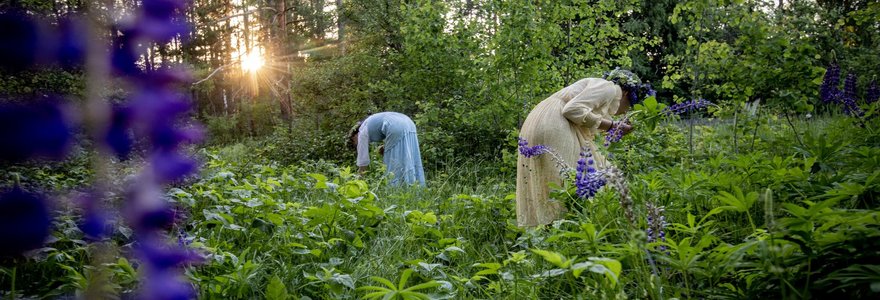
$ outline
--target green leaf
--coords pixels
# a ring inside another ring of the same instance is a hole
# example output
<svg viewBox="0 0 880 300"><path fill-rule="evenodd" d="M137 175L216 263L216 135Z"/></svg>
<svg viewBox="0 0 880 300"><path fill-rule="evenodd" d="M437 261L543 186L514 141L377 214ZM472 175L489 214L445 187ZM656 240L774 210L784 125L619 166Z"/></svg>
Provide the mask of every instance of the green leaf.
<svg viewBox="0 0 880 300"><path fill-rule="evenodd" d="M379 282L390 288L392 290L397 290L397 289L393 283L387 279L381 277L373 276L370 278L375 281Z"/></svg>
<svg viewBox="0 0 880 300"><path fill-rule="evenodd" d="M267 286L265 294L265 299L272 300L285 300L289 298L288 292L286 288L281 279L277 276L273 276L270 280Z"/></svg>
<svg viewBox="0 0 880 300"><path fill-rule="evenodd" d="M532 252L541 256L547 261L551 263L560 268L568 268L571 262L570 261L566 261L564 256L558 253L544 250L536 249L531 249Z"/></svg>

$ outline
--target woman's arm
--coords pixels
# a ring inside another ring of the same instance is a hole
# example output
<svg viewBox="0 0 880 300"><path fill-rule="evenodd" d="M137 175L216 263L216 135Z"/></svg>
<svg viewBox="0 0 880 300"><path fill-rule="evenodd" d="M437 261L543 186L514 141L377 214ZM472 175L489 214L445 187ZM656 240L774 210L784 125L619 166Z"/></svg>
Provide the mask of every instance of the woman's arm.
<svg viewBox="0 0 880 300"><path fill-rule="evenodd" d="M609 102L618 100L621 96L620 88L612 83L605 81L597 83L585 85L583 90L566 103L562 110L562 115L572 123L594 129L600 129L607 130L612 126L611 121L603 118L603 113L596 111L596 110Z"/></svg>
<svg viewBox="0 0 880 300"><path fill-rule="evenodd" d="M358 134L357 141L357 157L356 164L360 169L362 168L366 169L366 167L370 164L369 153L369 129L366 122L360 127Z"/></svg>

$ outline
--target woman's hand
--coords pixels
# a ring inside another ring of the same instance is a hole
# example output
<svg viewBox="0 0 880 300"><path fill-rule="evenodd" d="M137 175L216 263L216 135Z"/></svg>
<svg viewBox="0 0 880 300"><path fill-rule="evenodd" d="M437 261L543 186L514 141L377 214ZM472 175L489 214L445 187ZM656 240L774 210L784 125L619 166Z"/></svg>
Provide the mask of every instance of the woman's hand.
<svg viewBox="0 0 880 300"><path fill-rule="evenodd" d="M618 126L619 129L617 130L621 130L623 135L629 134L634 128L630 123L626 122L616 122L615 125Z"/></svg>

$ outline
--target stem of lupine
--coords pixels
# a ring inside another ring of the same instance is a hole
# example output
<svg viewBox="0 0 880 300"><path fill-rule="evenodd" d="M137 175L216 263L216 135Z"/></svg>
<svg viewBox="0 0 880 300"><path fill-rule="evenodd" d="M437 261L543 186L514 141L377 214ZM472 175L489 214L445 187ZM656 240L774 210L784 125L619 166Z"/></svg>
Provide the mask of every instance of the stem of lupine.
<svg viewBox="0 0 880 300"><path fill-rule="evenodd" d="M109 69L104 41L100 40L98 33L103 26L98 20L86 16L84 30L86 31L85 35L89 41L86 46L85 57L86 88L85 93L87 100L84 115L87 129L92 136L97 153L91 157L91 164L94 171L93 185L93 205L100 208L109 172L109 165L105 156L111 154L101 142L106 133L110 110L109 105L101 96L101 91L106 85ZM114 290L107 287L109 283L110 271L106 265L112 262L111 256L113 243L99 241L94 242L89 249L93 258L91 263L95 273L84 294L84 298L91 299L106 298L110 296L106 292ZM87 7L90 12L93 7Z"/></svg>

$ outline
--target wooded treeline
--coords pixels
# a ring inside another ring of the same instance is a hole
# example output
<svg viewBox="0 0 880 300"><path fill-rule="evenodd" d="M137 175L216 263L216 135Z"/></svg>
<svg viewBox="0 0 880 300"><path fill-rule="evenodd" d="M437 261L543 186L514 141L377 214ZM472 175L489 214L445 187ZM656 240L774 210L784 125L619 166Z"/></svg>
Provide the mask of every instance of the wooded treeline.
<svg viewBox="0 0 880 300"><path fill-rule="evenodd" d="M270 137L267 149L290 161L311 158L349 158L342 150L345 132L358 119L370 113L390 110L410 114L418 124L427 161L438 161L461 154L495 157L503 146L514 142L515 129L531 107L550 93L574 81L618 66L631 69L658 88L660 101L669 102L701 97L729 106L758 100L772 108L793 112L810 112L819 107L818 88L826 66L836 60L845 74L857 74L860 88L868 85L880 65L880 2L868 0L837 1L655 0L567 0L563 1L479 0L194 0L185 15L194 33L161 45L151 45L141 67L154 68L186 62L194 68L192 94L200 118L208 125L214 143L227 143L247 137ZM120 23L138 0L89 1L29 0L0 4L0 11L19 10L57 21L72 13L86 13L108 24ZM1 75L0 95L16 95L49 92L76 93L80 71L70 69ZM243 72L240 60L250 52L261 53L267 64L255 72ZM106 33L109 41L116 33L110 25Z"/></svg>

